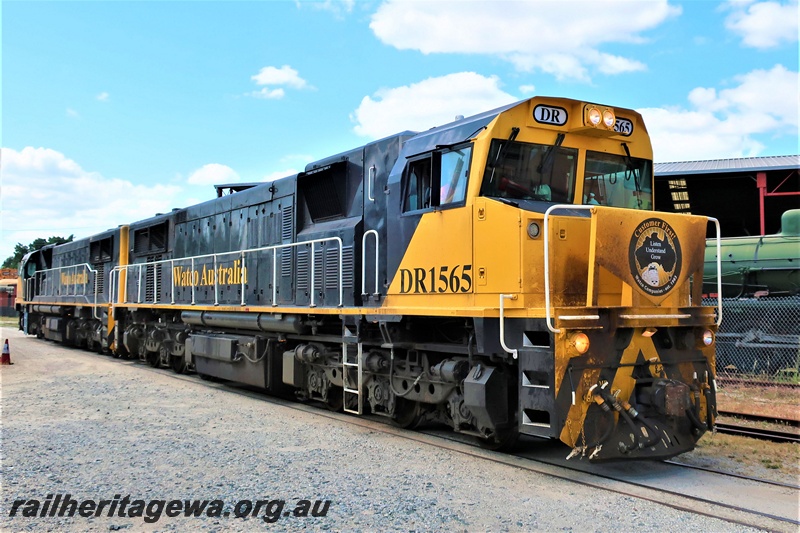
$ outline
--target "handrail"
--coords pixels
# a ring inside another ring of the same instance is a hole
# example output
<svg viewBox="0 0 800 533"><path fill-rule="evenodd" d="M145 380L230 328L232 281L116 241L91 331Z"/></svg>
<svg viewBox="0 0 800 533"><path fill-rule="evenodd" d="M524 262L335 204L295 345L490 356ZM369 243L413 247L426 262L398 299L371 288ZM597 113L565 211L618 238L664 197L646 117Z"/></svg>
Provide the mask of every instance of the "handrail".
<svg viewBox="0 0 800 533"><path fill-rule="evenodd" d="M362 275L362 286L361 291L362 297L367 295L366 290L366 241L368 235L375 235L375 286L374 295L377 298L380 294L378 290L379 286L379 235L377 231L373 229L365 232L362 237L362 263L361 267Z"/></svg>
<svg viewBox="0 0 800 533"><path fill-rule="evenodd" d="M36 271L33 276L25 280L25 297L26 301L34 302L34 298L39 297L48 297L67 296L80 297L88 304L93 304L93 314L94 318L99 319L97 315L98 286L98 281L97 270L87 263L80 263L73 265L58 267ZM66 270L71 271L73 276L73 283L50 283L50 273L59 273ZM87 278L86 283L78 283L78 269L87 272ZM88 275L91 274L93 279L92 285L93 289L91 294L87 295ZM67 287L67 292L64 294L55 294L55 289L58 285ZM78 286L82 286L82 292L78 294ZM68 291L70 286L73 288L73 292ZM38 283L39 291L35 291Z"/></svg>
<svg viewBox="0 0 800 533"><path fill-rule="evenodd" d="M544 214L544 226L543 230L544 236L544 266L545 288L545 301L546 323L549 330L553 333L560 333L561 329L555 328L552 324L550 287L549 250L549 233L548 222L550 213L555 210L560 209L592 210L597 206L591 205L555 204L548 208Z"/></svg>
<svg viewBox="0 0 800 533"><path fill-rule="evenodd" d="M272 274L272 306L277 307L277 251L302 246L311 245L310 286L310 307L315 307L315 249L317 243L334 242L338 244L338 277L339 307L343 306L343 243L341 237L328 237L313 240L247 249L177 258L173 258L150 262L129 264L115 267L111 273L112 283L112 298L114 303L129 303L126 301L120 302L116 287L119 277L119 273L123 271L128 272L136 268L138 277L137 303L143 303L141 298L142 282L142 269L153 268L154 284L153 304L158 304L159 296L157 292L158 285L157 278L157 267L166 263L170 264L171 285L172 289L170 305L175 305L175 262L190 261L190 275L194 276L196 261L206 259L212 259L214 267L214 305L219 305L219 276L217 272L217 265L224 256L238 255L242 259L241 293L242 291L241 305L246 306L245 290L245 261L248 255L260 252L271 252L273 265ZM191 288L191 304L196 305L195 283L192 277Z"/></svg>
<svg viewBox="0 0 800 533"><path fill-rule="evenodd" d="M375 197L374 199L372 189L374 182L375 178L377 174L377 169L375 165L372 165L368 170L367 187L367 191L368 200L375 203Z"/></svg>
<svg viewBox="0 0 800 533"><path fill-rule="evenodd" d="M513 359L518 359L518 350L507 346L505 341L504 314L504 300L507 299L516 300L517 296L513 294L500 294L499 307L499 327L500 329L499 333L501 346L504 350L512 355Z"/></svg>
<svg viewBox="0 0 800 533"><path fill-rule="evenodd" d="M706 217L708 221L713 221L716 229L716 254L717 276L717 303L718 313L716 325L720 327L722 320L722 282L721 259L721 230L719 220L713 217Z"/></svg>

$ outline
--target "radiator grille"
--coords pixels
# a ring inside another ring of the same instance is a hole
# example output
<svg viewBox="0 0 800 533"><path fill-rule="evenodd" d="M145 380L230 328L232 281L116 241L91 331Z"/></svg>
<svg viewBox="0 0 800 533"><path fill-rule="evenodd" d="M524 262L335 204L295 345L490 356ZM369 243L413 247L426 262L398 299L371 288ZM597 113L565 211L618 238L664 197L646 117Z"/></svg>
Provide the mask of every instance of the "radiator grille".
<svg viewBox="0 0 800 533"><path fill-rule="evenodd" d="M96 294L100 295L104 294L105 290L105 263L92 263L92 269L96 271L95 278L95 288Z"/></svg>
<svg viewBox="0 0 800 533"><path fill-rule="evenodd" d="M281 238L282 242L285 243L292 242L293 232L293 206L289 205L282 208L282 215Z"/></svg>
<svg viewBox="0 0 800 533"><path fill-rule="evenodd" d="M297 286L298 290L303 291L309 290L309 276L310 272L309 261L309 252L306 250L298 250L297 255Z"/></svg>
<svg viewBox="0 0 800 533"><path fill-rule="evenodd" d="M315 276L314 285L316 290L319 290L323 288L323 283L326 277L327 273L326 269L327 263L323 263L324 259L324 254L322 249L318 246L315 250L314 259Z"/></svg>
<svg viewBox="0 0 800 533"><path fill-rule="evenodd" d="M150 302L154 301L154 294L155 285L158 284L159 292L163 289L162 278L162 272L161 265L150 265L145 267L145 288L143 297L145 302ZM153 263L162 259L161 255L147 256L146 263Z"/></svg>
<svg viewBox="0 0 800 533"><path fill-rule="evenodd" d="M342 286L349 289L353 288L354 279L354 251L353 246L348 246L342 248L342 261L343 265L342 267L343 275Z"/></svg>

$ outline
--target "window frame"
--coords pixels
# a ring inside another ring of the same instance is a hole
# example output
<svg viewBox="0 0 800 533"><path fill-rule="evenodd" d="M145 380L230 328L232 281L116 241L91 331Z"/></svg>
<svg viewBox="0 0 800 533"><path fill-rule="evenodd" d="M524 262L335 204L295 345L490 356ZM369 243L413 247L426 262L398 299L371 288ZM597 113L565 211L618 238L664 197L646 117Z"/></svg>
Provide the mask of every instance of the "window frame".
<svg viewBox="0 0 800 533"><path fill-rule="evenodd" d="M470 181L470 171L473 155L473 142L465 142L408 157L402 174L401 199L401 216L418 214L432 211L452 209L466 205L466 199ZM442 157L446 154L460 151L468 148L469 154L466 160L466 167L463 171L466 175L463 198L441 205L442 167ZM420 200L420 184L423 183L424 177L417 177L416 206L412 208L408 206L410 195L412 170L419 166L418 164L427 160L430 171L430 203L426 206Z"/></svg>
<svg viewBox="0 0 800 533"><path fill-rule="evenodd" d="M641 172L648 171L647 181L642 177L638 178L638 182L634 184L633 190L639 192L635 195L638 206L634 207L627 205L619 205L607 201L609 197L615 197L616 193L612 194L607 194L606 176L609 184L617 190L616 185L619 179L628 180L625 176L619 176L620 172L625 172L633 170L629 169L614 173L613 182L611 173L588 175L590 158L599 163L609 163L626 162L626 157L622 155L586 149L584 155L584 165L582 199L582 205L597 205L642 211L652 211L654 206L654 165L652 160L631 156L630 161L639 164L638 170ZM589 181L596 181L599 192L601 182L603 184L602 188L605 195L602 203L590 204L587 191L593 192L586 188ZM642 193L650 196L644 201L641 197ZM623 188L630 190L623 182ZM636 181L635 174L630 177ZM644 207L646 201L650 207ZM646 189L642 183L646 183Z"/></svg>
<svg viewBox="0 0 800 533"><path fill-rule="evenodd" d="M581 158L581 149L577 147L518 140L513 140L498 138L493 138L490 143L485 166L482 173L479 193L480 197L505 199L516 202L521 201L537 201L551 203L561 203L570 204L575 201L578 182L578 164ZM541 153L541 158L549 157L551 167L555 164L556 158L560 155L564 156L564 161L570 161L568 172L569 179L563 180L568 190L562 191L555 189L558 193L562 193L563 198L553 199L553 189L554 185L553 168L551 168L548 182L545 182L545 172L539 172L540 178L539 186L546 186L550 195L550 199L534 198L524 198L491 194L492 191L487 190L487 178L491 178L494 169L501 168L502 164L495 164L498 152L506 153L509 146L513 146L520 150L530 150L534 148ZM546 156L550 149L552 155Z"/></svg>

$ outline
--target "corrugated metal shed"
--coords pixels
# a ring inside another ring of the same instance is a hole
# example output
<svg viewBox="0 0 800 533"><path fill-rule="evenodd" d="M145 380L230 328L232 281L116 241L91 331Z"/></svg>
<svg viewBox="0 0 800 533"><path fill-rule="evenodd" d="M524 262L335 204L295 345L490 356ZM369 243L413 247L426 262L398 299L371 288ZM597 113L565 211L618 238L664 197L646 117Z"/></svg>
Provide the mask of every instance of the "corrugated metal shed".
<svg viewBox="0 0 800 533"><path fill-rule="evenodd" d="M720 220L723 237L774 234L781 230L781 216L786 210L800 208L800 154L762 157L662 163L654 165L654 204L655 210L711 216Z"/></svg>
<svg viewBox="0 0 800 533"><path fill-rule="evenodd" d="M774 156L728 159L678 162L656 163L654 170L656 176L670 176L738 172L781 170L794 169L800 168L800 155L785 155L783 156Z"/></svg>

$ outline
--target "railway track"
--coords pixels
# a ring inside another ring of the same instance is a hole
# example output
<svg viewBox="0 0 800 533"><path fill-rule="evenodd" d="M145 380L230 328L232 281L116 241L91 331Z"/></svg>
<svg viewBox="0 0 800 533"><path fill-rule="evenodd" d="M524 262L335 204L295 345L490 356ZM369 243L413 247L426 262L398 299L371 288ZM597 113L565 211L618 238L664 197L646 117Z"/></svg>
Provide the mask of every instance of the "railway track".
<svg viewBox="0 0 800 533"><path fill-rule="evenodd" d="M800 426L800 421L791 419L782 419L769 416L732 412L723 410L718 413L723 417L750 422L769 424L776 427L767 428L750 426L728 421L717 421L716 428L718 433L747 437L779 443L800 443L800 434L797 430ZM780 428L790 428L785 430Z"/></svg>
<svg viewBox="0 0 800 533"><path fill-rule="evenodd" d="M756 422L762 422L779 425L795 427L800 427L800 420L794 419L785 419L768 416L753 414L736 412L724 410L719 410L718 413L720 416L729 417Z"/></svg>
<svg viewBox="0 0 800 533"><path fill-rule="evenodd" d="M746 426L741 425L717 422L715 425L717 432L730 435L735 435L770 441L780 443L800 443L800 434L792 432Z"/></svg>
<svg viewBox="0 0 800 533"><path fill-rule="evenodd" d="M735 524L774 531L797 531L800 521L796 511L796 502L800 487L740 476L731 484L731 474L707 469L700 469L675 462L646 461L634 463L591 464L577 459L567 462L565 458L568 449L551 441L529 438L525 446L531 450L515 454L506 454L485 450L476 446L470 437L443 430L414 431L397 428L381 417L358 418L341 413L328 412L317 406L270 397L252 388L233 383L202 380L194 376L180 375L166 369L156 369L134 361L119 360L120 364L139 366L145 370L166 375L207 387L226 391L284 407L340 421L372 431L388 434L424 445L432 446L467 456L510 466L536 474L586 486L636 499L657 503L681 511L720 519ZM106 356L82 352L91 357L106 358ZM743 502L741 495L747 493L749 497ZM791 505L784 505L788 495Z"/></svg>

